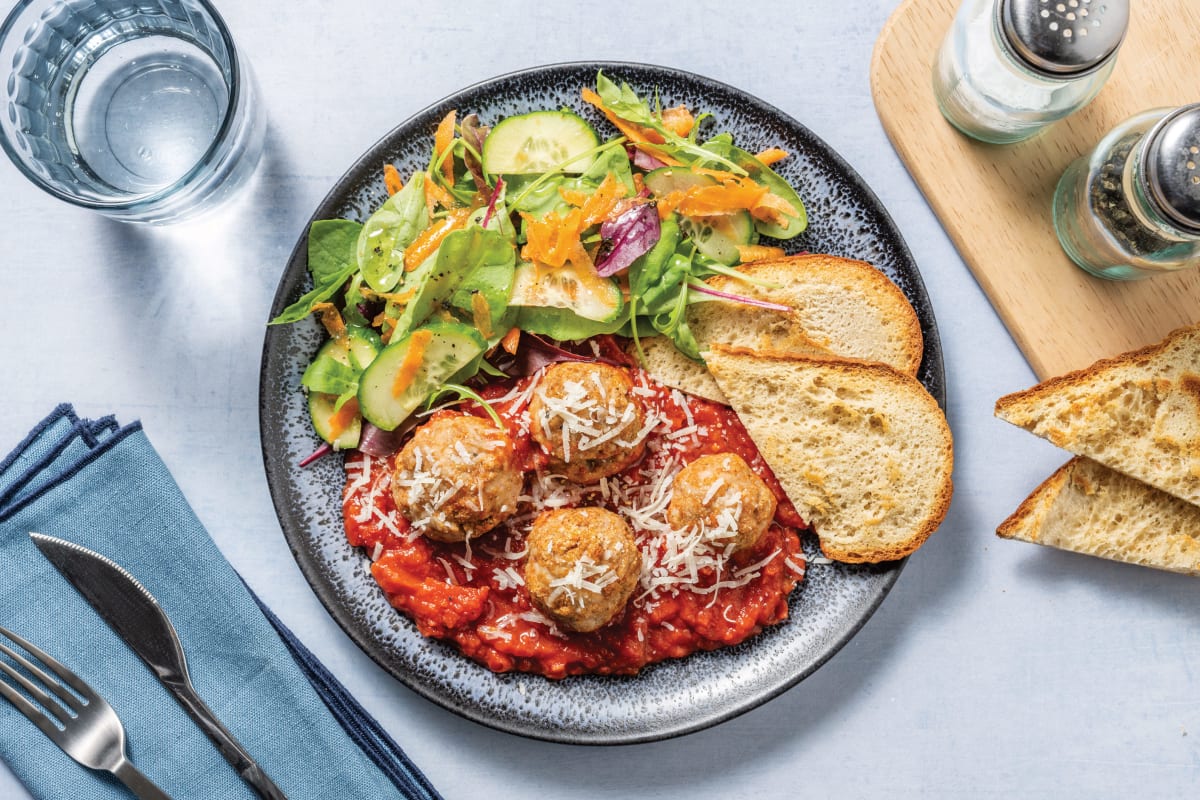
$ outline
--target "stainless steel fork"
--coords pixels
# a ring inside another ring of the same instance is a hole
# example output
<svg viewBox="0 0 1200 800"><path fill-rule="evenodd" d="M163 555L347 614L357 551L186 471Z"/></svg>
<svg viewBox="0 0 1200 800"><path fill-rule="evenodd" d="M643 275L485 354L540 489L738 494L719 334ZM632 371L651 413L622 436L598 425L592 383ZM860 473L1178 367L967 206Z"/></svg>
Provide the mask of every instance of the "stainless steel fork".
<svg viewBox="0 0 1200 800"><path fill-rule="evenodd" d="M0 693L28 718L70 757L87 767L112 773L140 800L172 800L133 765L126 756L124 729L114 710L85 682L59 662L32 644L0 626L0 634L12 641L47 667L78 695L73 694L44 670L1 641L0 650L61 700L62 706L35 683L1 659L0 670L52 715L43 712L6 680L0 676Z"/></svg>

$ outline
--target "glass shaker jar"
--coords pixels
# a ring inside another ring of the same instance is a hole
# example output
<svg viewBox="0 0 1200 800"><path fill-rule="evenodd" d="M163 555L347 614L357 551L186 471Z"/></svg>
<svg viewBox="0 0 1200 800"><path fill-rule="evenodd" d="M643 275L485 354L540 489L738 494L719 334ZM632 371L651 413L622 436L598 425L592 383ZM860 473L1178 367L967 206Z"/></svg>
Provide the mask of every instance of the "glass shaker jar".
<svg viewBox="0 0 1200 800"><path fill-rule="evenodd" d="M938 54L933 71L934 92L944 117L963 133L986 142L1002 144L1020 141L1087 104L1098 92L1114 68L1115 58L1129 24L1129 0L965 0Z"/></svg>
<svg viewBox="0 0 1200 800"><path fill-rule="evenodd" d="M1061 245L1074 262L1091 274L1107 279L1131 280L1200 265L1200 102L1176 109L1157 109L1140 113L1118 125L1103 138L1090 155L1079 158L1069 166L1058 183L1054 198L1054 223Z"/></svg>

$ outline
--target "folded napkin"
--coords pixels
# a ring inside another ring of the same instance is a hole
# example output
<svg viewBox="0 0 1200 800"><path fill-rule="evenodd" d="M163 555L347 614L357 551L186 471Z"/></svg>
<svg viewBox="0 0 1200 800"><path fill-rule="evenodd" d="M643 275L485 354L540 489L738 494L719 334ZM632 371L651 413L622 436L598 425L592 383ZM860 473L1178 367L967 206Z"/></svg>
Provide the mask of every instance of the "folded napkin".
<svg viewBox="0 0 1200 800"><path fill-rule="evenodd" d="M107 699L124 723L131 761L174 798L231 799L256 797L148 669L34 546L27 533L35 531L77 542L124 565L157 598L180 635L197 692L291 800L345 798L438 800L439 795L403 752L301 643L259 602L215 546L137 422L121 427L112 416L93 421L79 419L65 404L44 420L0 465L0 623L56 656ZM4 700L0 698L0 755L34 796L45 800L123 800L131 795L112 777L78 766Z"/></svg>

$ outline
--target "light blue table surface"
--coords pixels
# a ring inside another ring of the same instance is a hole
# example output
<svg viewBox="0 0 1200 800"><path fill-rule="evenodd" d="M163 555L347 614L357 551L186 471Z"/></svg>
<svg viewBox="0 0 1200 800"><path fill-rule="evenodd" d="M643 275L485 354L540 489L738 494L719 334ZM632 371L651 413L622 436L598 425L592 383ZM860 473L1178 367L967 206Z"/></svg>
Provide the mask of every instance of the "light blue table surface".
<svg viewBox="0 0 1200 800"><path fill-rule="evenodd" d="M152 229L120 225L59 203L26 183L8 161L0 158L0 283L4 287L0 451L7 451L59 401L72 401L84 415L139 418L222 551L256 591L380 720L448 798L1009 797L1181 797L1200 783L1200 585L1190 579L998 540L994 528L1066 455L991 416L996 397L1034 383L1034 376L892 149L870 101L868 66L875 39L895 4L881 0L815 0L750 3L680 2L601 4L501 2L431 3L222 0L218 5L258 75L271 124L258 182L236 205L192 228ZM286 257L312 210L344 169L385 131L425 106L481 78L540 64L585 59L646 61L693 71L744 89L791 114L834 147L871 184L909 243L932 297L945 354L950 420L956 442L955 497L945 524L911 561L887 600L856 638L816 674L765 706L707 731L660 743L617 748L572 747L525 740L466 721L419 697L382 671L340 631L302 578L280 531L264 479L257 425L258 372L264 320ZM28 794L0 764L0 798L19 800Z"/></svg>

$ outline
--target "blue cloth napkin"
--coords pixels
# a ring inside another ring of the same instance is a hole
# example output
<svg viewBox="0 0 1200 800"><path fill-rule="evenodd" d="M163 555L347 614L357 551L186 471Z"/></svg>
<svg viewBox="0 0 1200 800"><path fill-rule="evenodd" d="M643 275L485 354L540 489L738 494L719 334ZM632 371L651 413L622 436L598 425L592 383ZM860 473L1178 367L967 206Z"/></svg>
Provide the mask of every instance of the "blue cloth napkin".
<svg viewBox="0 0 1200 800"><path fill-rule="evenodd" d="M128 569L157 598L180 635L197 692L291 800L345 798L439 800L440 796L403 752L307 649L260 603L216 548L137 422L122 427L112 417L84 421L65 404L46 417L0 465L0 623L57 657L107 699L124 723L131 761L176 800L195 798L228 800L256 797L148 669L34 546L27 533L35 531L71 540L107 556ZM74 762L0 697L0 755L35 797L45 800L123 800L131 795L109 775L90 771Z"/></svg>

